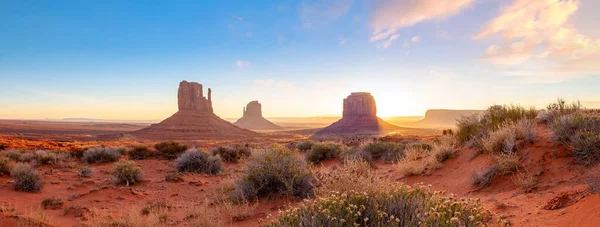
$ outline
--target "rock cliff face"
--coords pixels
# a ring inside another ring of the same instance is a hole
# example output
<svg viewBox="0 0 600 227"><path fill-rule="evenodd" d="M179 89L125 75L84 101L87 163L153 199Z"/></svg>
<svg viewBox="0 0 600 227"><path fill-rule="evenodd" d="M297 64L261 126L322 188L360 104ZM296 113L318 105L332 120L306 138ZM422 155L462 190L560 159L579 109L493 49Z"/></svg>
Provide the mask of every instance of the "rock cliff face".
<svg viewBox="0 0 600 227"><path fill-rule="evenodd" d="M281 127L269 121L262 116L262 105L257 101L250 101L243 110L243 116L234 123L237 127L256 130L267 130L280 129Z"/></svg>
<svg viewBox="0 0 600 227"><path fill-rule="evenodd" d="M317 135L330 134L377 134L385 132L388 132L400 129L399 127L389 124L376 116L377 112L375 100L371 94L366 92L354 92L343 101L343 118L316 133Z"/></svg>
<svg viewBox="0 0 600 227"><path fill-rule="evenodd" d="M207 112L213 112L212 106L211 95L211 88L208 89L208 100L203 94L203 87L201 84L194 82L188 82L184 80L179 84L178 95L178 110L189 110Z"/></svg>
<svg viewBox="0 0 600 227"><path fill-rule="evenodd" d="M374 97L370 93L366 92L354 92L344 100L343 105L343 117L358 116L369 116L376 117L377 113L376 105Z"/></svg>
<svg viewBox="0 0 600 227"><path fill-rule="evenodd" d="M240 128L227 121L223 120L213 113L211 95L211 88L208 89L208 98L204 97L202 85L195 82L182 81L179 86L178 93L178 111L170 117L157 124L153 124L148 127L133 133L136 136L143 138L157 140L200 140L209 139L213 140L224 139L232 139L245 138L259 135L258 133L245 129Z"/></svg>

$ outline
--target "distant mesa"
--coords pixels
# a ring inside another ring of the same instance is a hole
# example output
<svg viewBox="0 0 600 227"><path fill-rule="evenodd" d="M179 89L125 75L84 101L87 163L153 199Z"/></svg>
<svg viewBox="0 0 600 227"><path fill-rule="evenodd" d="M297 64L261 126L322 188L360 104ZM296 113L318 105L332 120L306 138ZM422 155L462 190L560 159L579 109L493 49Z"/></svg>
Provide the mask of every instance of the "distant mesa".
<svg viewBox="0 0 600 227"><path fill-rule="evenodd" d="M218 139L232 139L245 138L260 135L257 133L246 129L242 129L229 122L222 119L213 113L211 94L211 88L208 89L208 97L204 97L202 84L194 82L188 82L184 80L179 84L178 95L178 111L170 117L161 122L135 132L133 134L139 137L156 140L195 140Z"/></svg>
<svg viewBox="0 0 600 227"><path fill-rule="evenodd" d="M390 124L386 122L377 116L377 110L374 97L369 92L353 92L343 101L343 115L341 119L316 133L317 135L330 134L375 134L394 131L400 129L400 127Z"/></svg>
<svg viewBox="0 0 600 227"><path fill-rule="evenodd" d="M251 101L244 107L243 112L243 116L233 124L241 128L256 130L268 130L281 129L281 127L273 123L266 119L262 115L262 105L257 101Z"/></svg>
<svg viewBox="0 0 600 227"><path fill-rule="evenodd" d="M458 110L436 109L430 109L432 110L427 110L423 119L417 122L417 124L425 125L429 125L436 126L434 125L445 126L453 126L456 124L456 120L462 117L462 116L466 116L476 114L481 114L485 111L481 110Z"/></svg>

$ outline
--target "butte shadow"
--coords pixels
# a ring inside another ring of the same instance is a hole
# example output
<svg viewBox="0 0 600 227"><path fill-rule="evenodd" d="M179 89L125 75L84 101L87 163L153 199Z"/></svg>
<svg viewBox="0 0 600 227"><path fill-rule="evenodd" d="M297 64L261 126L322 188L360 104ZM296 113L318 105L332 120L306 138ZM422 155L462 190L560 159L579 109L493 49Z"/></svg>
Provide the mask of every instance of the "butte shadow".
<svg viewBox="0 0 600 227"><path fill-rule="evenodd" d="M218 117L213 111L211 96L211 88L208 89L208 98L204 97L202 84L194 82L188 82L184 80L179 84L178 95L178 111L170 117L156 124L132 133L134 136L145 139L158 140L215 140L240 139L260 136L260 134L249 130L240 128L229 122Z"/></svg>
<svg viewBox="0 0 600 227"><path fill-rule="evenodd" d="M319 131L314 135L345 135L368 134L377 134L395 131L402 128L388 123L377 116L377 110L374 97L369 92L353 92L343 101L343 117L339 120Z"/></svg>

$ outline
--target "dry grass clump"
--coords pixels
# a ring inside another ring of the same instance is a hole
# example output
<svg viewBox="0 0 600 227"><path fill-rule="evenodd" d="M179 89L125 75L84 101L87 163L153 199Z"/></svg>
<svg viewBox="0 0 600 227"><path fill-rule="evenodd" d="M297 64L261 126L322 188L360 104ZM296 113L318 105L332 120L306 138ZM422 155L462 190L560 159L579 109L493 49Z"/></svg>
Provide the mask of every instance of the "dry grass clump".
<svg viewBox="0 0 600 227"><path fill-rule="evenodd" d="M512 176L512 180L514 184L520 187L524 190L528 190L534 187L538 182L538 181L537 177L533 174L525 170L517 173Z"/></svg>
<svg viewBox="0 0 600 227"><path fill-rule="evenodd" d="M12 165L11 164L10 159L9 159L5 157L0 157L0 176L7 175L9 175L12 169Z"/></svg>
<svg viewBox="0 0 600 227"><path fill-rule="evenodd" d="M314 144L314 142L310 140L305 140L303 141L299 141L296 145L296 149L302 152L304 152L310 150Z"/></svg>
<svg viewBox="0 0 600 227"><path fill-rule="evenodd" d="M557 117L568 115L582 111L583 107L579 101L574 102L569 104L562 98L558 98L556 101L548 105L546 109L541 116L538 116L538 121L546 123L550 123L555 121Z"/></svg>
<svg viewBox="0 0 600 227"><path fill-rule="evenodd" d="M57 209L61 208L64 204L63 200L59 198L55 197L51 197L51 198L44 199L41 203L41 206L45 209Z"/></svg>
<svg viewBox="0 0 600 227"><path fill-rule="evenodd" d="M527 142L532 143L535 137L535 124L528 119L524 119L519 121L506 124L494 131L490 132L488 136L482 138L481 142L481 146L484 151L491 154L508 153L516 151L522 144Z"/></svg>
<svg viewBox="0 0 600 227"><path fill-rule="evenodd" d="M313 195L315 190L312 183L313 177L307 164L304 160L298 158L293 151L283 147L277 146L272 147L255 151L253 155L247 161L244 166L243 172L235 182L235 197L242 198L254 198L275 193L281 193L285 195L305 198Z"/></svg>
<svg viewBox="0 0 600 227"><path fill-rule="evenodd" d="M344 149L344 145L339 143L331 142L318 142L313 145L311 149L306 155L306 160L314 164L317 164L325 160L332 159L336 157L341 154L342 150Z"/></svg>
<svg viewBox="0 0 600 227"><path fill-rule="evenodd" d="M572 155L578 162L584 165L589 166L600 162L600 134L588 131L580 131L575 134L571 139L571 143Z"/></svg>
<svg viewBox="0 0 600 227"><path fill-rule="evenodd" d="M498 169L497 165L486 170L473 171L472 176L472 184L476 186L480 186L481 187L489 185L492 181L498 170Z"/></svg>
<svg viewBox="0 0 600 227"><path fill-rule="evenodd" d="M450 136L442 136L437 142L432 145L426 144L407 145L405 152L404 158L397 164L397 168L403 176L407 177L408 176L420 175L426 173L427 170L432 171L441 168L443 162L457 155L459 151L456 147L456 141L454 137Z"/></svg>
<svg viewBox="0 0 600 227"><path fill-rule="evenodd" d="M362 146L362 149L368 153L371 154L374 159L381 159L388 163L395 163L399 161L404 157L405 144L401 143L385 142L373 142Z"/></svg>
<svg viewBox="0 0 600 227"><path fill-rule="evenodd" d="M20 191L33 192L37 192L41 190L43 186L43 184L41 179L41 175L29 164L19 163L12 169L11 176L15 181L13 186L15 190Z"/></svg>
<svg viewBox="0 0 600 227"><path fill-rule="evenodd" d="M488 136L491 133L509 124L514 124L517 122L528 119L530 120L536 118L537 114L537 110L532 107L528 109L517 105L504 106L496 105L490 107L481 115L476 115L464 116L457 120L457 130L455 135L459 143L462 144L478 145L481 139Z"/></svg>
<svg viewBox="0 0 600 227"><path fill-rule="evenodd" d="M445 161L456 156L459 151L456 147L454 138L449 136L443 136L438 142L433 144L430 154L440 163ZM424 149L422 150L426 150L428 149Z"/></svg>
<svg viewBox="0 0 600 227"><path fill-rule="evenodd" d="M204 152L194 149L190 149L184 153L179 157L175 161L175 168L180 172L200 173L209 174L217 174L223 170L221 161L218 157L214 157Z"/></svg>
<svg viewBox="0 0 600 227"><path fill-rule="evenodd" d="M600 177L589 177L586 181L587 183L590 187L593 193L598 194L600 194Z"/></svg>
<svg viewBox="0 0 600 227"><path fill-rule="evenodd" d="M363 149L357 148L352 148L348 147L343 150L340 156L341 156L341 160L343 163L347 163L352 161L359 160L369 163L371 165L373 165L374 160L371 154L367 152Z"/></svg>
<svg viewBox="0 0 600 227"><path fill-rule="evenodd" d="M165 176L165 181L168 182L184 182L183 175L180 173L171 173L166 175Z"/></svg>
<svg viewBox="0 0 600 227"><path fill-rule="evenodd" d="M217 156L219 156L223 161L231 163L237 163L240 159L249 157L251 155L251 151L249 147L247 146L246 146L237 145L232 147L228 146L220 146L216 148L215 148L211 151L212 155Z"/></svg>
<svg viewBox="0 0 600 227"><path fill-rule="evenodd" d="M34 152L34 156L33 159L36 160L37 163L43 165L54 164L58 162L58 157L56 153L49 152L44 150L37 150Z"/></svg>
<svg viewBox="0 0 600 227"><path fill-rule="evenodd" d="M345 192L331 192L328 196L318 199L305 202L300 205L281 212L278 220L273 221L269 226L484 226L490 217L489 211L485 210L478 200L464 199L456 199L453 195L445 196L439 192L434 192L423 186L412 187L400 184L392 184L390 185L383 185L377 190L370 192L349 191Z"/></svg>
<svg viewBox="0 0 600 227"><path fill-rule="evenodd" d="M134 207L129 210L125 211L121 215L117 215L105 213L107 211L101 211L95 212L96 214L90 217L89 220L86 224L91 227L119 226L134 227L156 227L169 226L168 220L167 211L162 209L158 209L148 214L144 214L141 212L139 207Z"/></svg>
<svg viewBox="0 0 600 227"><path fill-rule="evenodd" d="M141 181L143 176L142 169L135 162L126 160L122 160L115 163L112 170L113 181L117 184L126 184L126 186L130 186L130 185L135 183Z"/></svg>
<svg viewBox="0 0 600 227"><path fill-rule="evenodd" d="M188 146L183 144L178 144L180 143L176 142L170 141L172 142L165 142L159 143L154 146L157 151L165 158L170 160L173 159L177 158L177 157L188 149Z"/></svg>
<svg viewBox="0 0 600 227"><path fill-rule="evenodd" d="M10 149L4 153L4 157L8 158L16 162L19 162L20 160L21 154L24 153L24 150L12 149Z"/></svg>
<svg viewBox="0 0 600 227"><path fill-rule="evenodd" d="M317 194L325 195L332 191L345 192L350 190L361 191L371 191L379 185L381 184L381 180L376 176L371 168L370 163L359 159L349 159L342 166L332 169L317 171L315 173L317 183Z"/></svg>
<svg viewBox="0 0 600 227"><path fill-rule="evenodd" d="M518 172L521 167L520 158L518 154L514 153L503 153L494 156L498 164L498 169L497 173L501 175L505 175L514 173Z"/></svg>
<svg viewBox="0 0 600 227"><path fill-rule="evenodd" d="M34 153L30 152L23 152L20 156L18 161L21 162L29 162L33 161L35 157Z"/></svg>
<svg viewBox="0 0 600 227"><path fill-rule="evenodd" d="M137 160L143 160L151 156L152 154L152 152L147 146L140 145L136 146L127 152L128 155L130 159Z"/></svg>
<svg viewBox="0 0 600 227"><path fill-rule="evenodd" d="M83 154L82 159L85 163L91 164L96 163L106 163L113 162L117 161L120 157L126 150L125 148L120 148L100 147L91 147L86 150Z"/></svg>
<svg viewBox="0 0 600 227"><path fill-rule="evenodd" d="M78 169L78 176L81 177L85 178L89 178L91 177L93 173L93 169L88 166L83 166Z"/></svg>

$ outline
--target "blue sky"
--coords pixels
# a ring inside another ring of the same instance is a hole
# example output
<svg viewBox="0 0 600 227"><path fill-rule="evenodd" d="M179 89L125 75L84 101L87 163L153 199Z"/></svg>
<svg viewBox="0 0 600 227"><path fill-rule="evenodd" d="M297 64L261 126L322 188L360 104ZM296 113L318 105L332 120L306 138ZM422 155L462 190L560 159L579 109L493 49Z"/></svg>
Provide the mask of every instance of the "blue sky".
<svg viewBox="0 0 600 227"><path fill-rule="evenodd" d="M131 120L159 120L175 112L177 84L182 80L196 81L212 88L215 112L222 117L239 117L243 106L254 99L263 103L263 114L268 117L332 115L341 113L342 99L354 90L374 93L381 116L420 115L432 108L481 109L489 105L517 103L541 107L558 97L581 100L587 107L600 107L600 78L600 35L596 28L600 21L591 10L600 4L591 0L389 0L225 1L179 1L175 4L159 1L0 1L0 118L57 118L80 117Z"/></svg>

